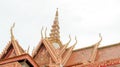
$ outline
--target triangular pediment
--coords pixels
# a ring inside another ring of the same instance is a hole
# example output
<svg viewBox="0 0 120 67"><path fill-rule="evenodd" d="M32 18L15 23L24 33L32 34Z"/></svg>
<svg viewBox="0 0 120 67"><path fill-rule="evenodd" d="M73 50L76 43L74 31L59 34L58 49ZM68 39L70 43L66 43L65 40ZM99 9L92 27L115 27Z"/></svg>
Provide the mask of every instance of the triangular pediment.
<svg viewBox="0 0 120 67"><path fill-rule="evenodd" d="M35 61L39 64L44 64L42 65L46 64L47 63L48 65L51 60L53 64L54 63L60 63L64 65L66 63L70 56L72 52L72 48L73 50L74 46L69 47L71 48L66 49L67 47L68 46L64 45L59 49L55 49L54 47L48 39L43 39L45 40L41 40L41 41L37 46L35 50L34 50L32 55ZM45 60L45 63L44 62Z"/></svg>
<svg viewBox="0 0 120 67"><path fill-rule="evenodd" d="M41 33L41 40L39 44L37 45L36 49L33 50L32 55L32 56L37 63L41 65L38 66L44 65L43 66L47 64L47 66L51 67L52 65L52 67L55 66L55 67L59 65L64 66L65 64L68 60L72 53L73 49L77 43L76 37L75 39L76 41L74 45L69 48L67 48L71 41L71 39L70 35L69 38L70 40L65 44L62 43L60 39L59 25L58 16L58 8L55 15L55 17L52 27L51 32L48 37L46 31L47 31L47 27L45 30L43 35L43 31L44 29L42 26ZM46 63L42 63L45 57L46 61L45 59ZM43 36L44 35L46 36Z"/></svg>
<svg viewBox="0 0 120 67"><path fill-rule="evenodd" d="M60 52L54 48L54 47L49 40L45 39L44 39L42 40L41 40L39 44L38 44L36 48L33 52L32 55L35 61L39 64L46 64L47 63L48 65L50 61L51 61L55 63L59 62L58 56L58 52ZM51 59L52 60L50 60L50 59ZM44 61L43 62L43 60L44 60ZM40 65L40 66L41 66L42 65Z"/></svg>
<svg viewBox="0 0 120 67"><path fill-rule="evenodd" d="M32 56L33 58L39 66L46 66L43 64L48 64L49 62L50 57L51 59L51 55L48 50L48 48L44 45L46 45L44 41L42 39L39 44L37 46L35 50L33 51Z"/></svg>
<svg viewBox="0 0 120 67"><path fill-rule="evenodd" d="M15 41L16 44L13 43L15 42L10 41L5 48L2 53L0 59L4 59L16 56L20 55L17 53L22 53L20 54L26 53L24 51L18 43L19 42Z"/></svg>

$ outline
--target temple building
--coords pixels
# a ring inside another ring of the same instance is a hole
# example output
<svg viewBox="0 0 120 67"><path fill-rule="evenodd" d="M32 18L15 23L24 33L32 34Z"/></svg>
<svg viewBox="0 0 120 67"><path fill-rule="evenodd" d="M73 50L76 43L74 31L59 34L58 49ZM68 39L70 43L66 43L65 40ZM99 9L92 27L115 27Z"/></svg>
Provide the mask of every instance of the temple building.
<svg viewBox="0 0 120 67"><path fill-rule="evenodd" d="M71 36L69 36L69 41L66 43L62 43L61 39L60 38L60 33L59 28L60 30L59 24L58 15L59 17L58 10L57 8L55 15L55 18L51 27L51 30L48 37L46 34L47 28L46 29L42 28L41 31L41 39L37 46L36 47L32 52L32 55L31 55L23 49L16 39L15 38L13 33L13 29L15 25L13 23L13 25L10 30L11 34L11 39L6 46L0 55L0 67L120 67L120 51L119 53L120 47L120 43L112 44L108 46L100 47L99 49L99 46L102 40L102 37L99 33L99 36L100 40L94 44L88 47L75 50L73 50L78 41L76 37L74 38L75 42L72 46L68 47L71 41Z"/></svg>

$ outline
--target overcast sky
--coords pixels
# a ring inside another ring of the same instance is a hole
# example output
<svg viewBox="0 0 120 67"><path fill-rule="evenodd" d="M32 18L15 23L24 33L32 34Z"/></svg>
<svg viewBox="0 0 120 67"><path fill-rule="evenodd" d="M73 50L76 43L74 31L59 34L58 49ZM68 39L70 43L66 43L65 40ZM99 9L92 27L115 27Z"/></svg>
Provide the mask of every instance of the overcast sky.
<svg viewBox="0 0 120 67"><path fill-rule="evenodd" d="M89 46L95 43L99 40L99 35L97 34L101 33L103 38L103 39L100 46L103 46L112 44L120 42L120 0L0 0L0 52L2 51L10 40L10 28L15 21L16 24L14 30L14 35L17 40L22 47L26 50L28 47L29 44L31 50L36 47L36 45L40 42L41 36L40 34L42 26L46 27L48 28L47 35L49 35L52 23L53 24L56 8L59 8L59 15L60 33L62 42L65 43L70 39L68 38L69 34L70 34L72 38L72 42L70 44L71 46L75 42L74 37L77 36L78 43L76 46L76 48L82 48L88 46Z"/></svg>

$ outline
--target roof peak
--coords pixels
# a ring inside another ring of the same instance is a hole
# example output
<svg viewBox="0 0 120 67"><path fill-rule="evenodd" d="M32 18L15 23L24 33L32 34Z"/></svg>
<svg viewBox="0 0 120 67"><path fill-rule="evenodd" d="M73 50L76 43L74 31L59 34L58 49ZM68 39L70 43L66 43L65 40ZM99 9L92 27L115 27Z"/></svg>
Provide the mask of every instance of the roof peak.
<svg viewBox="0 0 120 67"><path fill-rule="evenodd" d="M54 16L58 16L58 7L56 10L56 15Z"/></svg>
<svg viewBox="0 0 120 67"><path fill-rule="evenodd" d="M20 46L15 39L13 32L13 28L15 27L15 22L14 22L10 29L11 37L11 43L13 44L13 48L14 47L17 54L17 55L21 55L23 53L19 51L21 51L21 47Z"/></svg>
<svg viewBox="0 0 120 67"><path fill-rule="evenodd" d="M58 7L55 14L55 17L52 27L51 31L50 36L52 42L60 42L60 37L59 32L60 34L59 30L59 26L58 15Z"/></svg>

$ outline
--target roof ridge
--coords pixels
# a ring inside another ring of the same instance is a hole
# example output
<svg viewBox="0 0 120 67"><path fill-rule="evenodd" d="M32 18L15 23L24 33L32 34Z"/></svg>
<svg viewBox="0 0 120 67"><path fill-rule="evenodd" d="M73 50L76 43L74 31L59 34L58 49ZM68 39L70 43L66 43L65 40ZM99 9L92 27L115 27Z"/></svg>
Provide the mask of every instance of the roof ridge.
<svg viewBox="0 0 120 67"><path fill-rule="evenodd" d="M14 46L14 43L11 41L8 42L8 44L5 47L1 53L0 59L2 59L3 56L4 56L4 54L6 54L8 49L9 49L10 46L12 45L13 46L13 48L15 51L16 54L19 55L19 54L17 54L19 50L20 55L23 54L26 52L23 50L23 48L18 44L17 40L15 40L15 41L17 45L16 45L16 47ZM16 47L18 47L16 48ZM18 48L18 49L17 48ZM17 49L17 50L16 49Z"/></svg>
<svg viewBox="0 0 120 67"><path fill-rule="evenodd" d="M97 49L101 49L113 46L116 46L120 44L120 42L112 44L105 46L100 47ZM94 45L90 45L90 46L85 47L73 50L75 53L77 51L86 49L94 47Z"/></svg>

